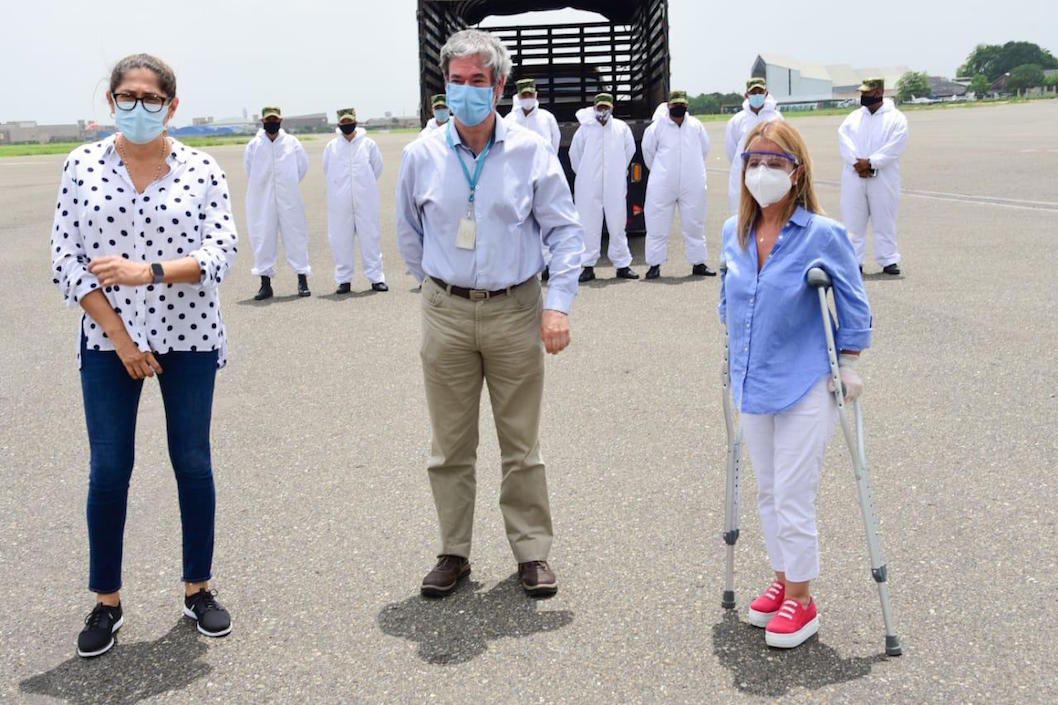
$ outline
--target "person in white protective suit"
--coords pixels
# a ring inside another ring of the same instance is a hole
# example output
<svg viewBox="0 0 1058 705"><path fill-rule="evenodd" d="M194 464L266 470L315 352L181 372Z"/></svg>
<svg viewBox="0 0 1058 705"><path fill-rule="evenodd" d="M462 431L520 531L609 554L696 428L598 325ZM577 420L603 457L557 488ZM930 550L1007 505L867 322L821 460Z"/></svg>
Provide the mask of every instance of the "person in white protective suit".
<svg viewBox="0 0 1058 705"><path fill-rule="evenodd" d="M337 110L338 123L337 136L326 145L323 155L323 168L327 187L328 235L335 262L335 276L338 287L335 293L339 295L350 293L355 267L354 239L358 240L362 266L373 290L380 292L388 291L383 270L383 259L380 247L381 209L377 181L384 169L381 153L375 141L366 136L366 129L358 127L355 108Z"/></svg>
<svg viewBox="0 0 1058 705"><path fill-rule="evenodd" d="M594 268L600 256L602 228L605 219L609 240L607 255L616 268L616 277L636 280L640 276L631 269L632 256L629 249L625 228L627 220L627 168L635 152L635 142L631 131L625 122L612 116L613 96L607 92L595 96L592 107L583 108L575 113L579 126L573 137L569 152L570 163L575 174L574 199L584 232L585 248L579 282L595 280Z"/></svg>
<svg viewBox="0 0 1058 705"><path fill-rule="evenodd" d="M275 276L279 232L281 232L287 261L298 277L298 296L311 296L306 277L311 274L308 251L308 232L305 211L299 185L307 172L309 164L307 155L299 140L281 129L282 116L279 107L267 106L262 109L262 128L245 148L244 163L248 179L246 200L247 222L254 258L253 274L261 276L261 285L254 300L264 300L273 296L271 278Z"/></svg>
<svg viewBox="0 0 1058 705"><path fill-rule="evenodd" d="M523 79L516 82L517 92L511 110L504 118L508 124L515 124L529 129L541 136L550 146L557 155L560 146L561 136L557 121L553 114L547 110L539 107L537 89L534 79Z"/></svg>
<svg viewBox="0 0 1058 705"><path fill-rule="evenodd" d="M866 245L866 233L869 221L874 232L874 257L886 275L900 275L900 256L897 246L896 227L901 182L898 162L907 145L909 130L906 116L896 108L892 100L884 97L884 78L867 78L861 86L861 107L846 118L839 129L839 144L844 163L841 196L842 218L851 238L862 271Z"/></svg>
<svg viewBox="0 0 1058 705"><path fill-rule="evenodd" d="M660 277L660 267L667 259L669 234L674 218L675 208L679 206L686 256L692 267L692 275L715 276L715 272L706 265L708 255L705 234L707 207L706 161L710 145L709 136L700 121L687 114L688 102L686 91L672 90L668 102L659 106L642 139L644 162L649 170L644 211L646 230L646 257L649 267L646 280Z"/></svg>
<svg viewBox="0 0 1058 705"><path fill-rule="evenodd" d="M760 123L784 119L778 109L776 101L767 90L766 79L761 77L754 77L747 81L742 109L729 120L725 134L725 147L730 165L729 182L729 209L732 214L738 214L741 194L743 160L741 155L745 148L745 138L754 127Z"/></svg>
<svg viewBox="0 0 1058 705"><path fill-rule="evenodd" d="M528 129L539 135L550 145L553 152L558 155L561 139L561 133L556 119L550 111L539 107L538 94L535 79L529 78L516 81L516 92L511 110L503 119L509 124L515 124ZM551 256L550 250L542 246L545 265L540 277L544 281L548 281Z"/></svg>
<svg viewBox="0 0 1058 705"><path fill-rule="evenodd" d="M420 137L429 134L438 128L445 125L450 117L450 111L447 105L447 99L445 94L432 95L431 104L433 116L419 134Z"/></svg>

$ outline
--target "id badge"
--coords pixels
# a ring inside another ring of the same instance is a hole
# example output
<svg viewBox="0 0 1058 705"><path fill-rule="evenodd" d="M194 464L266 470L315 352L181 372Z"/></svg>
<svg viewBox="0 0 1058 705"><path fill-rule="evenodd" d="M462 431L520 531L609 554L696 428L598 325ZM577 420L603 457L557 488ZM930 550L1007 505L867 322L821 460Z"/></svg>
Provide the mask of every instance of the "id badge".
<svg viewBox="0 0 1058 705"><path fill-rule="evenodd" d="M468 209L464 216L460 219L456 239L456 247L460 249L469 250L474 250L476 246L476 222L472 207L468 207Z"/></svg>

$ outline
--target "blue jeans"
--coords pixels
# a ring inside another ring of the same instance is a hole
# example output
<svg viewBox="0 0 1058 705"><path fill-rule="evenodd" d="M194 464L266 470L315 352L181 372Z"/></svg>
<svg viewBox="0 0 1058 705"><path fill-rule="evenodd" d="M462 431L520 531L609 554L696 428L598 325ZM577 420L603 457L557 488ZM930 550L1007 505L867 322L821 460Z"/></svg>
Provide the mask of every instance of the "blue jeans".
<svg viewBox="0 0 1058 705"><path fill-rule="evenodd" d="M111 593L120 590L123 541L129 483L134 462L135 432L138 408L143 381L132 379L115 352L87 350L82 338L81 378L91 457L87 510L90 556L89 590L98 593ZM215 495L210 454L210 428L218 352L173 352L155 355L164 371L158 377L166 418L169 453L177 481L182 529L184 582L200 582L210 579L214 540Z"/></svg>

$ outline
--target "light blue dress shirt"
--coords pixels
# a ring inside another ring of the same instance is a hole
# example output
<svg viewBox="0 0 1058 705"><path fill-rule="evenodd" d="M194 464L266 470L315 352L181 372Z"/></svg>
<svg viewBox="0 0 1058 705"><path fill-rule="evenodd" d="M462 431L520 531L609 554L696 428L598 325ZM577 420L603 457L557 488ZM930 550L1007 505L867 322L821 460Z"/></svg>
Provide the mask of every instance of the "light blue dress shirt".
<svg viewBox="0 0 1058 705"><path fill-rule="evenodd" d="M460 219L467 213L470 188L459 161L460 157L473 174L475 157L461 141L457 130L451 129L452 146L448 146L447 129L437 129L405 147L398 181L396 224L398 245L410 271L420 283L427 276L437 277L449 284L473 289L496 290L519 284L537 275L544 267L541 242L552 254L545 308L568 313L577 292L583 243L582 229L563 170L556 155L538 135L518 126L508 125L497 114L493 146L486 157L476 192L473 211L476 223L476 244L472 251L455 247Z"/></svg>
<svg viewBox="0 0 1058 705"><path fill-rule="evenodd" d="M819 266L830 275L839 323L835 339L838 350L860 351L870 346L872 334L872 316L853 248L844 227L833 220L798 207L782 232L759 274L755 231L745 250L738 243L736 215L724 224L722 260L726 262L727 273L722 282L719 309L720 318L727 323L730 351L730 377L736 405L747 414L777 414L794 406L830 369L817 291L806 283L807 271Z"/></svg>

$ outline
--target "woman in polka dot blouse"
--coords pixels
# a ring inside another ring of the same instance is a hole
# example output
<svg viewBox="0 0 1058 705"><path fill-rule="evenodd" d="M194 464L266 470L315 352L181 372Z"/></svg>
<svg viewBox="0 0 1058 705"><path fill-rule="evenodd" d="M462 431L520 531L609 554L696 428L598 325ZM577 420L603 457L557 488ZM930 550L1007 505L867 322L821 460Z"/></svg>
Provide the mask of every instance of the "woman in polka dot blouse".
<svg viewBox="0 0 1058 705"><path fill-rule="evenodd" d="M226 362L226 339L217 288L233 264L238 239L224 173L212 158L167 137L164 127L178 108L175 74L162 60L141 53L121 60L112 72L107 96L119 132L115 136L74 149L64 165L50 244L54 278L68 305L81 307L79 360L91 455L87 511L90 555L89 588L98 598L78 639L78 654L94 657L110 649L123 620L120 598L123 537L138 404L144 378L157 377L166 415L169 451L178 485L183 545L184 615L197 621L199 632L216 637L230 632L230 617L211 593L215 500L209 441L215 374Z"/></svg>

